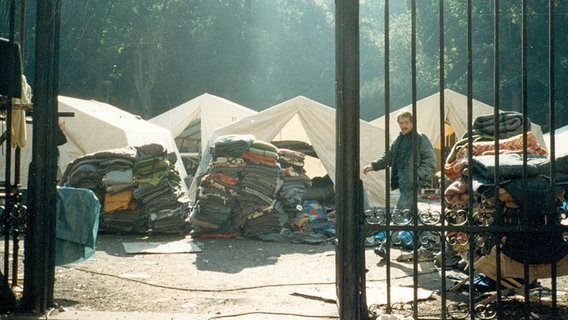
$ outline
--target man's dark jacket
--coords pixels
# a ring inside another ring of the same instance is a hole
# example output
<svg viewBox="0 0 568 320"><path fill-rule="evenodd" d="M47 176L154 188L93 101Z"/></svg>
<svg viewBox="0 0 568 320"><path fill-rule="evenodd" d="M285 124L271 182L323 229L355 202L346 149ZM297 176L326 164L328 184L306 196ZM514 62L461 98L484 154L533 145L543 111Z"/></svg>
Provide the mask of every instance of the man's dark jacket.
<svg viewBox="0 0 568 320"><path fill-rule="evenodd" d="M417 161L413 162L413 151L411 152L403 168L405 177L410 177L404 181L406 190L410 190L413 188L414 182L412 178L413 170L413 163L417 165L418 184L421 185L424 180L430 177L436 166L436 156L432 145L427 137L421 133L416 133L416 140L419 147L417 154ZM392 169L391 188L392 190L400 188L397 176L398 170L400 164L395 161L395 156L398 152L398 150L403 135L401 131L396 139L392 143L390 147L391 153L390 166ZM372 162L371 165L374 171L385 169L387 166L387 162L386 151L380 158Z"/></svg>

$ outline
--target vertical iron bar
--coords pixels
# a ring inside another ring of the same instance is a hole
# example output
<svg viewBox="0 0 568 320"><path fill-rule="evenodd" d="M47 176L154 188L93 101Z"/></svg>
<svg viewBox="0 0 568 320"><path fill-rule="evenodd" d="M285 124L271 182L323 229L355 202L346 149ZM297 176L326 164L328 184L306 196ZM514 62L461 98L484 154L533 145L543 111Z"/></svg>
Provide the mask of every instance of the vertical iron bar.
<svg viewBox="0 0 568 320"><path fill-rule="evenodd" d="M387 220L386 221L387 228L389 228L391 222L390 185L391 174L390 169L391 158L390 149L390 32L389 21L390 2L389 0L385 0L384 19L385 19L384 26L385 29L384 34L385 49L384 47L385 57L384 61L385 75L385 105L384 109L385 121L385 149L387 162L388 164L385 169L385 203L386 207L385 211ZM391 299L391 274L390 253L391 241L390 232L386 231L386 242L387 250L386 259L388 263L386 263L386 283L387 287L386 291L387 303L386 313L389 314L392 312Z"/></svg>
<svg viewBox="0 0 568 320"><path fill-rule="evenodd" d="M24 50L25 46L25 20L26 4L25 0L20 0L20 15L19 34L20 52L22 59L22 70L24 70L25 56ZM21 150L19 146L15 148L14 180L14 184L19 187L21 174L20 170L21 164ZM22 91L22 95L24 94Z"/></svg>
<svg viewBox="0 0 568 320"><path fill-rule="evenodd" d="M446 147L445 142L445 74L444 55L445 51L444 34L444 0L439 0L439 69L440 115L440 166L441 170L440 177L440 191L442 195L440 203L441 224L443 230L446 225L445 208L443 193L445 189L445 179L444 170L445 158L444 156ZM447 316L446 305L446 267L445 269L446 261L445 231L441 231L441 285L441 314L442 320L445 320Z"/></svg>
<svg viewBox="0 0 568 320"><path fill-rule="evenodd" d="M467 3L467 107L468 129L468 145L471 146L473 142L472 135L471 136L473 119L472 106L473 103L472 98L473 92L472 88L473 84L472 77L473 72L472 71L472 0L468 0ZM469 294L470 314L471 320L475 319L475 313L473 312L475 303L474 296L474 284L473 286L474 272L473 267L470 267L468 273L470 281L469 290ZM471 225L472 224L473 218L472 210L473 200L473 196L472 183L471 179L468 179L468 194L467 219ZM473 242L469 240L469 254L468 252L470 266L473 262ZM472 148L469 146L467 155L468 161L468 167L472 160ZM471 231L468 235L468 239L473 239Z"/></svg>
<svg viewBox="0 0 568 320"><path fill-rule="evenodd" d="M5 161L5 210L4 215L7 217L5 231L5 250L4 254L5 260L4 273L6 277L7 284L10 271L10 262L9 258L10 246L10 237L12 229L15 227L12 220L14 200L12 190L11 176L12 164L12 136L11 132L12 124L12 113L13 107L12 92L10 92L8 96L8 106L6 112L6 128L7 132L5 144L6 148ZM9 33L9 42L14 43L15 25L15 9L16 7L15 0L12 0L10 4ZM14 279L12 272L12 285L16 284L17 279ZM12 260L12 271L17 260ZM15 64L17 61L13 61ZM16 84L12 84L11 87Z"/></svg>
<svg viewBox="0 0 568 320"><path fill-rule="evenodd" d="M17 221L20 221L19 216L20 212L16 206L18 201L17 198L17 193L10 196L12 199L11 211L14 217L18 218L12 226L12 286L15 287L18 285L18 264L19 256L18 258L19 248L19 230L20 226ZM17 189L14 190L17 191Z"/></svg>
<svg viewBox="0 0 568 320"><path fill-rule="evenodd" d="M336 189L338 190L336 198L337 222L336 277L338 296L339 314L341 319L349 320L368 319L365 292L364 236L362 237L362 199L359 163L360 156L359 137L360 100L359 95L360 76L359 63L359 4L357 0L336 0L336 97L337 102L336 119Z"/></svg>
<svg viewBox="0 0 568 320"><path fill-rule="evenodd" d="M500 95L500 56L499 35L500 27L499 0L495 0L494 5L494 19L493 23L494 27L494 82L494 109L495 125L493 130L496 134L499 130ZM498 231L492 234L496 240L495 248L496 252L496 273L497 283L501 283L501 250L500 245L502 234ZM499 199L499 191L496 187L494 191L495 203L495 212L496 216L493 224L500 226L503 224L501 207L501 203ZM499 139L495 139L494 144L495 153L494 162L495 167L493 181L497 182L499 178ZM501 285L496 285L497 305L497 316L499 320L502 316L501 293Z"/></svg>
<svg viewBox="0 0 568 320"><path fill-rule="evenodd" d="M36 23L36 66L33 102L34 108L33 155L30 165L29 184L29 203L28 226L25 241L24 289L21 306L23 310L43 313L48 305L54 299L49 295L53 294L55 259L55 240L56 190L57 148L54 134L57 122L58 46L59 24L61 4L59 0L46 0L37 2Z"/></svg>
<svg viewBox="0 0 568 320"><path fill-rule="evenodd" d="M418 153L418 142L416 131L417 133L417 123L416 119L417 113L417 88L416 79L417 75L416 70L416 0L412 0L411 3L411 75L412 97L412 119L413 125L411 133L412 137L413 152L412 156L414 161L412 170L413 182L413 186L418 185L417 172L417 167L415 163ZM412 235L413 244L415 244L413 251L413 315L414 319L418 319L418 285L417 287L418 281L418 252L416 247L418 232L414 231ZM413 187L412 194L413 194L412 217L414 227L418 225L417 187Z"/></svg>
<svg viewBox="0 0 568 320"><path fill-rule="evenodd" d="M25 37L26 17L25 19L26 13L26 1L24 0L20 0L20 24L19 31L21 51L20 50L22 57L22 64L26 63L25 62L24 55L25 50L24 46L25 42Z"/></svg>
<svg viewBox="0 0 568 320"><path fill-rule="evenodd" d="M47 181L46 187L51 194L48 201L51 205L48 209L50 221L49 232L50 247L47 253L48 267L46 273L47 278L46 299L46 306L54 306L55 263L56 259L56 223L57 213L56 209L57 203L57 181L58 159L59 154L57 141L54 134L59 126L58 122L59 118L58 109L58 87L59 81L60 39L61 17L61 0L55 0L53 9L54 19L53 45L54 51L53 56L53 75L51 91L51 107L50 111L47 115L48 119L48 126L53 134L50 138L51 152L47 164L51 173Z"/></svg>
<svg viewBox="0 0 568 320"><path fill-rule="evenodd" d="M550 161L550 178L551 176L550 184L551 190L554 190L556 183L555 132L555 81L554 76L555 74L554 69L555 59L554 50L555 46L554 31L554 0L549 0L549 60L549 81L549 107L550 119L549 117L550 147L549 153ZM553 317L558 317L557 292L557 264L553 263L551 266L552 305Z"/></svg>
<svg viewBox="0 0 568 320"><path fill-rule="evenodd" d="M12 229L12 286L18 286L18 261L19 259L18 254L20 250L20 230L24 226L20 225L21 221L20 216L21 212L17 206L22 200L19 186L20 182L20 147L16 146L14 150L14 183L13 187L14 193L12 198L11 196L13 206L12 207L14 211L14 216L17 217L16 222ZM24 39L22 35L23 33L22 29L23 23L22 21L23 17L21 13L22 9L22 4L20 1L20 22L19 26L20 44L20 58L23 62L23 55L22 51ZM14 9L14 16L15 14L15 7ZM22 96L24 93L22 90Z"/></svg>
<svg viewBox="0 0 568 320"><path fill-rule="evenodd" d="M527 25L527 5L525 0L521 0L521 5L521 61L521 108L523 127L523 147L522 153L523 157L522 174L522 191L524 202L526 202L528 198L527 169L527 133L528 129L527 116L527 46L527 35L526 31ZM528 285L529 281L529 269L528 256L527 254L529 249L527 232L529 225L529 213L525 205L521 204L522 219L524 228L523 239L524 237L523 246L524 282L524 295L525 299L524 310L524 315L526 319L530 319L529 304L530 286Z"/></svg>

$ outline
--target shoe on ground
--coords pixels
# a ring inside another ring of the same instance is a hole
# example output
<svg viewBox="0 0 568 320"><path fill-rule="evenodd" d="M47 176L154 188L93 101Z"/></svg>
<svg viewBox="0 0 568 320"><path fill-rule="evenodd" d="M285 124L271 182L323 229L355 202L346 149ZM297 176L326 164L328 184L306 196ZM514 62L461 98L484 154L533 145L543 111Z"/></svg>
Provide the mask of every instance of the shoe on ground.
<svg viewBox="0 0 568 320"><path fill-rule="evenodd" d="M435 257L434 253L431 251L425 248L420 248L418 249L417 250L417 262L421 262L434 261ZM408 253L404 253L399 256L396 260L399 262L412 262L414 259L414 255L413 251Z"/></svg>
<svg viewBox="0 0 568 320"><path fill-rule="evenodd" d="M374 252L375 254L384 259L386 258L387 254L386 249L386 245L382 244L380 246L376 247L375 246Z"/></svg>
<svg viewBox="0 0 568 320"><path fill-rule="evenodd" d="M378 243L378 241L373 237L366 237L365 240L365 247L372 247L377 245Z"/></svg>
<svg viewBox="0 0 568 320"><path fill-rule="evenodd" d="M457 265L461 258L458 256L454 254L448 254L446 251L445 268L447 270L452 269L457 267ZM441 252L440 252L436 254L434 261L434 263L437 268L441 268L442 262L442 257Z"/></svg>
<svg viewBox="0 0 568 320"><path fill-rule="evenodd" d="M469 263L466 261L462 259L460 259L456 265L456 268L459 270L464 272L468 272L469 270Z"/></svg>

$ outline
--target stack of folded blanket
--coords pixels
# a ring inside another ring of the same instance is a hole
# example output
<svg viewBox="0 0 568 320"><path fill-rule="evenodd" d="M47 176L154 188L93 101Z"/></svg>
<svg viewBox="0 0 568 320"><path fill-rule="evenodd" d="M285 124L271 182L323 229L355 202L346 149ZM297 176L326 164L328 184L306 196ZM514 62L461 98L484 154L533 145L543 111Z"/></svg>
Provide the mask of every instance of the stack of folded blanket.
<svg viewBox="0 0 568 320"><path fill-rule="evenodd" d="M255 139L254 135L224 135L216 138L211 149L213 157L209 164L207 172L200 180L195 204L191 211L189 220L193 227L193 234L197 235L205 233L223 233L227 234L238 232L240 227L240 207L237 199L240 188L241 175L246 163L242 156L245 151L249 149Z"/></svg>
<svg viewBox="0 0 568 320"><path fill-rule="evenodd" d="M523 126L523 116L516 112L500 112L497 121L493 114L477 117L474 121L471 136L465 136L454 145L445 162L444 171L446 177L453 180L443 193L447 204L446 217L449 225L459 225L467 222L467 215L462 215L460 219L454 221L458 212L466 213L469 205L473 204L473 212L471 224L487 226L497 223L494 215L496 196L499 200L503 223L517 225L529 224L535 230L545 225L559 225L559 213L558 204L563 202L568 186L568 154L555 158L555 185L551 184L550 175L552 166L546 150L538 143L534 133L530 131L523 133L523 129L531 127L530 120L525 118L527 123ZM486 233L447 233L446 238L449 244L473 242L474 257L489 253L494 245L506 239L501 251L511 258L521 261L525 259L530 263L549 263L568 253L568 244L563 239L562 232L505 232L502 239L495 239ZM524 249L526 243L530 249L526 253ZM475 196L472 202L469 197L470 194Z"/></svg>
<svg viewBox="0 0 568 320"><path fill-rule="evenodd" d="M193 224L195 233L213 231L231 233L238 230L238 218L239 207L237 199L237 195L240 188L239 183L240 179L240 175L245 165L245 161L241 158L235 158L227 156L222 156L213 159L210 163L208 171L206 175L202 177L198 190L197 200L190 217L190 222Z"/></svg>
<svg viewBox="0 0 568 320"><path fill-rule="evenodd" d="M247 163L243 172L243 177L241 183L241 189L239 193L239 200L241 203L241 217L243 233L250 238L261 234L277 232L282 228L287 219L286 213L282 210L282 206L277 203L276 196L282 185L282 170L278 162L278 150L273 144L262 141L255 140L249 149L242 154Z"/></svg>
<svg viewBox="0 0 568 320"><path fill-rule="evenodd" d="M150 144L144 146L138 147L137 157L133 169L135 180L137 184L133 191L133 199L138 205L138 209L148 220L149 228L154 232L183 232L183 222L187 217L189 200L183 193L181 186L181 177L175 166L176 158L175 153L168 153L160 144Z"/></svg>
<svg viewBox="0 0 568 320"><path fill-rule="evenodd" d="M239 232L248 236L266 233L279 232L283 225L287 220L287 215L282 209L282 204L278 203L277 195L282 185L282 170L278 162L279 156L277 148L270 143L257 140L252 135L225 135L217 138L214 143L212 158L207 171L200 181L195 205L191 213L190 221L193 225L195 235L207 233L221 233L225 234Z"/></svg>
<svg viewBox="0 0 568 320"><path fill-rule="evenodd" d="M130 174L136 158L137 150L133 147L126 147L88 154L81 157L77 158L67 165L66 169L61 178L60 184L77 188L83 188L92 190L103 206L105 194L112 194L123 191L132 187Z"/></svg>
<svg viewBox="0 0 568 320"><path fill-rule="evenodd" d="M279 158L278 162L282 169L282 173L283 183L278 194L278 198L283 206L283 210L292 218L296 217L298 213L302 211L303 197L307 188L311 186L311 179L305 175L304 164L305 154L297 151L282 148L278 149Z"/></svg>
<svg viewBox="0 0 568 320"><path fill-rule="evenodd" d="M227 135L216 138L211 149L212 158L204 175L198 178L199 184L194 205L191 210L189 221L192 225L192 236L201 237L241 235L248 238L275 241L298 241L302 237L297 234L332 230L333 223L329 221L323 212L325 208L316 201L322 212L317 218L311 214L313 210L309 209L305 198L307 190L312 185L312 181L306 174L304 168L306 154L288 149L278 149L274 144L259 140L250 135ZM312 227L308 226L308 222L315 222Z"/></svg>
<svg viewBox="0 0 568 320"><path fill-rule="evenodd" d="M181 186L181 177L174 165L176 159L173 153L168 154L160 144L149 144L137 147L128 147L97 152L77 158L68 165L59 184L70 187L89 189L93 191L101 203L103 209L100 216L99 230L117 232L179 232L186 229L185 221L189 215L188 199L183 193Z"/></svg>

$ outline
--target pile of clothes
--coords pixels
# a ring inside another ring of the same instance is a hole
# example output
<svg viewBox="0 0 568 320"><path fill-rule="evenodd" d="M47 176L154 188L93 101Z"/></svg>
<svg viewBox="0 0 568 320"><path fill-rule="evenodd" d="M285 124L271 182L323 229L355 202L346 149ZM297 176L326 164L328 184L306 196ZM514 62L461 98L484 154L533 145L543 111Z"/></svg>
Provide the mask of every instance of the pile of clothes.
<svg viewBox="0 0 568 320"><path fill-rule="evenodd" d="M539 226L560 223L560 206L565 200L565 195L568 184L568 155L562 155L556 158L555 176L557 181L552 187L550 180L550 160L545 149L539 145L533 132L529 131L523 134L523 115L516 112L500 112L496 126L494 115L481 116L475 119L471 137L466 136L455 144L445 163L444 171L447 177L453 180L445 190L444 194L447 205L446 218L450 225L460 225L468 222L467 210L469 203L468 188L472 186L475 197L471 224L488 226L496 223L494 218L496 195L501 203L501 213L506 224L522 225L525 212L529 224ZM561 233L551 233L533 232L527 234L514 232L503 235L506 240L502 247L502 252L513 259L521 261L526 258L529 263L549 263L563 257L568 251L568 247ZM453 250L465 258L472 242L475 257L488 254L496 243L501 243L503 239L495 239L489 234L470 234L463 232L446 233L447 242ZM529 241L530 252L524 253L524 242ZM473 159L468 161L470 151ZM529 119L526 127L531 128ZM494 149L497 143L499 152ZM498 167L494 166L498 159ZM526 141L526 155L524 152Z"/></svg>
<svg viewBox="0 0 568 320"><path fill-rule="evenodd" d="M188 230L189 198L184 194L181 184L181 177L175 166L176 158L175 153L168 153L160 144L150 144L137 147L127 147L97 152L77 158L68 165L60 181L60 185L70 187L91 189L102 204L99 228L100 231L123 232L183 233Z"/></svg>
<svg viewBox="0 0 568 320"><path fill-rule="evenodd" d="M246 163L242 155L252 144L255 138L251 135L230 135L218 137L215 142L215 146L212 153L213 157L204 176L198 177L199 185L197 192L195 204L191 211L190 220L193 230L193 234L210 233L230 234L238 232L241 223L240 212L240 204L237 198L240 191L240 180Z"/></svg>
<svg viewBox="0 0 568 320"><path fill-rule="evenodd" d="M312 181L305 175L304 164L305 156L303 153L283 148L279 148L278 151L279 157L278 162L282 170L282 178L283 182L280 190L278 194L278 199L282 205L282 208L286 213L293 223L295 221L297 226L301 228L302 224L298 224L297 222L302 219L301 215L307 211L306 205L306 201L304 197L308 188L312 186Z"/></svg>
<svg viewBox="0 0 568 320"><path fill-rule="evenodd" d="M194 207L190 216L194 236L209 234L238 234L247 237L258 238L268 234L281 234L283 230L297 231L298 227L294 223L304 210L304 193L311 184L311 180L306 176L303 168L305 156L303 153L287 149L279 149L271 143L258 140L252 135L224 135L216 139L211 151L212 157L206 173L201 177Z"/></svg>

